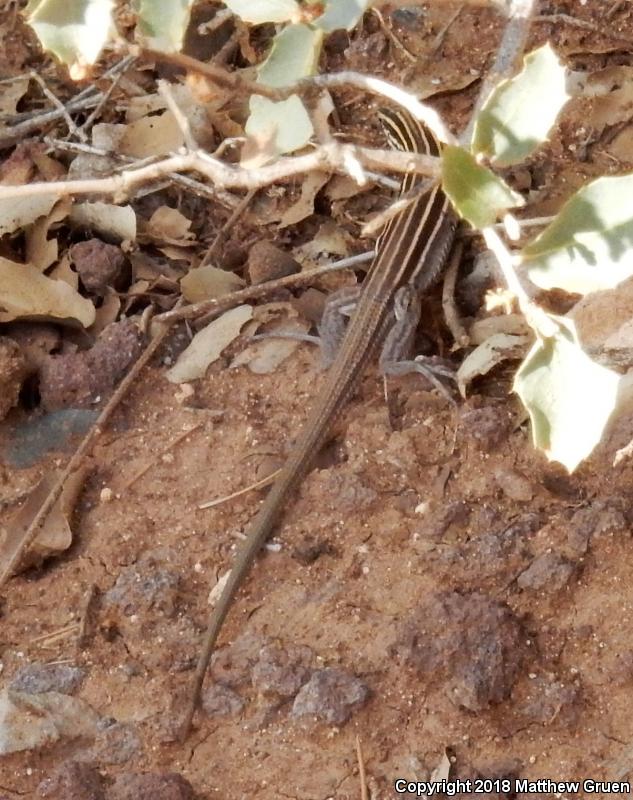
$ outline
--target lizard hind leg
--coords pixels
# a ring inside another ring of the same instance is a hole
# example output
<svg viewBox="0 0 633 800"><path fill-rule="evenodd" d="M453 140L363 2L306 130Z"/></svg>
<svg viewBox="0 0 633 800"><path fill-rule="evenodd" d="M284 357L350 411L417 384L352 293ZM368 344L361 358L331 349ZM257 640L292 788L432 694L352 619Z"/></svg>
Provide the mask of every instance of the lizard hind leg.
<svg viewBox="0 0 633 800"><path fill-rule="evenodd" d="M411 285L406 285L399 288L394 296L392 325L386 336L379 360L379 364L382 374L386 376L398 376L413 373L419 374L452 404L456 402L443 381L455 379L454 370L444 361L435 357L418 356L410 359L417 327L420 320L421 310L419 295Z"/></svg>

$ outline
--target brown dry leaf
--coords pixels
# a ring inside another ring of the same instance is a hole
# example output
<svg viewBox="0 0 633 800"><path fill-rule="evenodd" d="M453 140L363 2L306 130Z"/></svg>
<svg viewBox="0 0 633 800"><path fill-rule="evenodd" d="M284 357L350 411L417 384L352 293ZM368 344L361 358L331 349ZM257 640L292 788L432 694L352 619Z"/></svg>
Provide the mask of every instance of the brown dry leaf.
<svg viewBox="0 0 633 800"><path fill-rule="evenodd" d="M205 327L196 334L189 345L181 354L174 365L166 374L167 379L173 383L181 383L194 380L204 375L208 366L216 360L227 346L239 336L243 325L252 318L253 308L249 305L242 305L228 311Z"/></svg>
<svg viewBox="0 0 633 800"><path fill-rule="evenodd" d="M481 344L493 335L498 333L521 335L528 335L530 330L522 314L504 314L500 315L487 317L473 322L468 331L468 336L471 344L476 345Z"/></svg>
<svg viewBox="0 0 633 800"><path fill-rule="evenodd" d="M56 204L48 215L39 219L26 228L25 235L25 252L27 261L42 272L48 269L58 258L58 244L56 238L48 239L48 235L50 227L65 218L69 213L72 207L72 201L68 198L64 198Z"/></svg>
<svg viewBox="0 0 633 800"><path fill-rule="evenodd" d="M365 185L361 186L353 179L348 175L334 175L328 183L324 191L327 198L333 201L348 199L373 189L373 183L369 180Z"/></svg>
<svg viewBox="0 0 633 800"><path fill-rule="evenodd" d="M75 204L69 216L70 221L74 224L105 235L114 237L120 241L136 241L136 214L131 206L121 206L100 202Z"/></svg>
<svg viewBox="0 0 633 800"><path fill-rule="evenodd" d="M527 348L533 337L512 335L501 333L495 333L471 352L459 367L456 377L459 390L462 397L466 396L467 387L475 378L486 374L496 365L510 359L518 359L524 356Z"/></svg>
<svg viewBox="0 0 633 800"><path fill-rule="evenodd" d="M143 117L129 124L121 140L120 147L123 154L136 158L142 159L147 157L167 155L179 149L184 143L184 136L173 113L168 110L162 114L149 117Z"/></svg>
<svg viewBox="0 0 633 800"><path fill-rule="evenodd" d="M143 228L143 236L150 240L180 246L184 246L193 243L194 235L190 230L192 222L176 209L166 206L160 206L152 215Z"/></svg>
<svg viewBox="0 0 633 800"><path fill-rule="evenodd" d="M433 74L426 72L409 86L409 90L421 100L427 99L438 93L453 93L460 92L479 80L481 76L479 71L454 74L454 63L447 59L435 61Z"/></svg>
<svg viewBox="0 0 633 800"><path fill-rule="evenodd" d="M30 78L22 76L16 78L9 82L0 85L0 115L5 115L9 116L15 114L17 109L17 104L28 90ZM9 130L2 126L1 130Z"/></svg>
<svg viewBox="0 0 633 800"><path fill-rule="evenodd" d="M134 281L143 280L151 281L156 279L160 276L165 276L177 282L182 276L182 271L176 269L172 266L146 253L137 251L129 254L129 259L132 266Z"/></svg>
<svg viewBox="0 0 633 800"><path fill-rule="evenodd" d="M95 310L92 303L63 281L52 279L42 274L30 264L19 264L0 257L0 313L0 323L22 318L35 318L58 321L63 320L76 320L87 328L94 322Z"/></svg>
<svg viewBox="0 0 633 800"><path fill-rule="evenodd" d="M64 282L77 291L79 286L79 275L72 268L70 254L68 250L62 257L57 265L48 273L48 277L52 279L59 280Z"/></svg>
<svg viewBox="0 0 633 800"><path fill-rule="evenodd" d="M307 257L317 262L323 256L329 257L334 255L342 257L347 257L350 253L350 242L351 238L349 234L337 226L333 220L328 220L322 224L315 236L309 241L293 250L293 255L296 255L301 261L301 256Z"/></svg>
<svg viewBox="0 0 633 800"><path fill-rule="evenodd" d="M48 194L40 194L26 197L0 198L0 236L8 233L12 233L16 230L34 222L40 217L49 214L54 205L60 198L59 192L52 192Z"/></svg>
<svg viewBox="0 0 633 800"><path fill-rule="evenodd" d="M45 559L65 551L71 545L73 536L70 524L74 508L90 468L85 466L71 474L65 484L60 497L46 518L34 542L22 555L14 574L41 562ZM59 477L61 471L57 470L46 475L32 490L24 504L14 516L6 528L0 528L0 573L4 573L14 554L20 550L26 531Z"/></svg>
<svg viewBox="0 0 633 800"><path fill-rule="evenodd" d="M611 155L624 164L633 164L633 129L627 127L614 138L605 149Z"/></svg>
<svg viewBox="0 0 633 800"><path fill-rule="evenodd" d="M299 222L314 213L314 201L316 196L319 191L327 181L329 177L327 173L315 171L310 173L304 178L299 199L286 209L281 218L279 227L282 228Z"/></svg>
<svg viewBox="0 0 633 800"><path fill-rule="evenodd" d="M242 288L245 284L244 280L235 274L212 266L205 266L190 270L180 281L181 290L183 295L188 302L194 303L213 298L220 297Z"/></svg>
<svg viewBox="0 0 633 800"><path fill-rule="evenodd" d="M106 327L117 319L121 308L121 301L117 293L111 287L107 287L107 292L100 307L96 309L95 320L89 331L95 336L98 336Z"/></svg>
<svg viewBox="0 0 633 800"><path fill-rule="evenodd" d="M267 374L272 372L298 348L303 343L298 340L273 337L269 339L254 342L248 345L231 363L230 368L246 365L254 374ZM306 321L297 319L287 320L287 319L273 324L267 331L267 333L281 332L285 333L306 334L310 326Z"/></svg>
<svg viewBox="0 0 633 800"><path fill-rule="evenodd" d="M590 113L582 118L582 124L601 132L605 127L615 125L628 120L631 116L633 105L633 67L620 66L608 68L594 73L589 77L585 91L586 95L593 96Z"/></svg>

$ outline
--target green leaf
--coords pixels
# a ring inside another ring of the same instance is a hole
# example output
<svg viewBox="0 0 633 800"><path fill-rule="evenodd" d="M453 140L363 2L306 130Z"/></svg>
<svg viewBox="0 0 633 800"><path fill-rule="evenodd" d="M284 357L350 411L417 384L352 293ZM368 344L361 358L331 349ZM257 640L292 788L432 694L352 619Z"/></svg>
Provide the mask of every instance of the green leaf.
<svg viewBox="0 0 633 800"><path fill-rule="evenodd" d="M225 5L235 14L247 22L254 24L262 24L267 22L282 23L299 17L300 11L296 0L225 0Z"/></svg>
<svg viewBox="0 0 633 800"><path fill-rule="evenodd" d="M569 96L566 89L566 71L549 45L547 44L525 57L523 70L513 78L502 82L494 89L478 116L473 133L472 152L485 155L497 166L504 167L517 163L525 159L545 140L559 113Z"/></svg>
<svg viewBox="0 0 633 800"><path fill-rule="evenodd" d="M152 48L166 52L180 52L184 35L188 26L191 10L194 0L135 0L135 7L139 16L138 30L147 40Z"/></svg>
<svg viewBox="0 0 633 800"><path fill-rule="evenodd" d="M53 53L64 63L72 67L80 67L94 63L97 59L101 50L111 36L113 30L112 19L114 0L41 0L27 19L44 48Z"/></svg>
<svg viewBox="0 0 633 800"><path fill-rule="evenodd" d="M371 4L372 0L328 0L325 12L322 16L315 20L314 24L327 33L331 32L338 29L345 29L350 30L356 25L363 14Z"/></svg>
<svg viewBox="0 0 633 800"><path fill-rule="evenodd" d="M581 349L574 325L570 320L552 317L558 326L558 332L550 337L537 340L515 376L514 388L530 415L534 445L544 451L549 459L560 462L571 472L589 455L600 440L611 413L616 407L620 378L618 374L596 363Z"/></svg>
<svg viewBox="0 0 633 800"><path fill-rule="evenodd" d="M313 128L310 118L299 97L294 95L284 101L274 102L264 97L253 95L250 100L250 114L245 126L245 130L248 135L257 138L266 138L272 134L274 138L273 155L292 152L306 145L309 141L313 133Z"/></svg>
<svg viewBox="0 0 633 800"><path fill-rule="evenodd" d="M258 82L274 88L282 87L315 73L320 53L323 36L323 32L303 24L297 24L288 26L274 37L272 48L268 56L258 70Z"/></svg>
<svg viewBox="0 0 633 800"><path fill-rule="evenodd" d="M477 228L482 228L495 222L498 217L510 208L524 205L522 196L515 192L500 178L488 169L478 164L470 153L458 146L446 146L442 153L442 179L443 189L460 215Z"/></svg>
<svg viewBox="0 0 633 800"><path fill-rule="evenodd" d="M252 96L250 102L250 114L245 127L246 133L254 138L265 139L273 135L274 139L271 155L288 153L307 145L313 133L313 126L303 103L297 95L293 95L288 99L278 102L259 96ZM258 82L273 87L281 87L315 73L323 38L323 32L301 24L287 26L275 37L271 51L258 71Z"/></svg>
<svg viewBox="0 0 633 800"><path fill-rule="evenodd" d="M523 250L522 255L530 280L543 289L561 288L567 291L582 294L613 287L633 274L633 206L630 201L633 196L633 174L621 176L599 178L581 189L566 203L551 224Z"/></svg>

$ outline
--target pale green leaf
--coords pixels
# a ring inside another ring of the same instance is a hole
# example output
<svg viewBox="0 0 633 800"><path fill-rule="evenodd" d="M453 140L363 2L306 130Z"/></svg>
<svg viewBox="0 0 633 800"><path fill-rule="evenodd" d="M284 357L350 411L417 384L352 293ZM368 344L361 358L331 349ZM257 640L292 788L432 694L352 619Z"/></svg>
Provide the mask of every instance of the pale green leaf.
<svg viewBox="0 0 633 800"><path fill-rule="evenodd" d="M189 21L191 9L194 0L135 0L135 6L138 16L138 30L147 41L152 48L166 52L179 52Z"/></svg>
<svg viewBox="0 0 633 800"><path fill-rule="evenodd" d="M63 62L72 67L93 64L98 57L101 50L111 36L113 30L112 17L114 2L109 0L43 0L35 8L28 21L45 49L53 53Z"/></svg>
<svg viewBox="0 0 633 800"><path fill-rule="evenodd" d="M601 439L604 429L617 403L620 375L596 363L581 349L574 325L570 320L554 317L559 330L553 336L537 340L515 376L514 388L530 415L534 445L544 451L550 460L560 462L571 472L588 456Z"/></svg>
<svg viewBox="0 0 633 800"><path fill-rule="evenodd" d="M522 255L530 279L541 288L548 289L558 287L570 292L585 294L590 292L613 287L633 274L633 181L632 175L599 178L581 189L566 203L552 223L522 251Z"/></svg>
<svg viewBox="0 0 633 800"><path fill-rule="evenodd" d="M250 115L245 126L245 130L248 135L259 139L272 138L273 144L269 156L292 152L305 146L309 141L313 133L313 127L308 114L298 96L293 95L286 100L275 102L260 96L252 96L250 100Z"/></svg>
<svg viewBox="0 0 633 800"><path fill-rule="evenodd" d="M331 32L338 29L344 29L351 30L358 22L364 13L371 4L373 0L328 0L324 14L313 23L327 33Z"/></svg>
<svg viewBox="0 0 633 800"><path fill-rule="evenodd" d="M275 36L270 53L258 70L258 82L268 86L277 88L285 86L305 77L313 75L316 71L323 36L323 32L302 24L288 26Z"/></svg>
<svg viewBox="0 0 633 800"><path fill-rule="evenodd" d="M509 187L503 180L485 167L478 164L470 153L462 148L454 146L446 146L442 153L442 179L443 189L460 215L477 228L482 228L493 223L510 208L524 205L524 199Z"/></svg>
<svg viewBox="0 0 633 800"><path fill-rule="evenodd" d="M225 0L225 5L235 14L247 22L254 24L262 24L268 22L282 23L299 17L299 7L296 0Z"/></svg>
<svg viewBox="0 0 633 800"><path fill-rule="evenodd" d="M566 71L549 45L548 43L525 57L523 70L513 78L502 82L495 88L478 115L473 134L472 152L486 155L496 166L503 167L517 163L525 159L541 144L546 140L559 112L569 97L566 87Z"/></svg>

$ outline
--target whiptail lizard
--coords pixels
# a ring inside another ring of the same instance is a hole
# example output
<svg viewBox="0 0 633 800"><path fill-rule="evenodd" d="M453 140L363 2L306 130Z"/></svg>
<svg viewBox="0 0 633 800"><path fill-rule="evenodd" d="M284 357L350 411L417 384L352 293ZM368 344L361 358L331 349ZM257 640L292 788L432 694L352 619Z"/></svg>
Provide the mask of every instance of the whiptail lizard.
<svg viewBox="0 0 633 800"><path fill-rule="evenodd" d="M399 338L397 328L401 325L403 334L412 327L410 321L402 318L413 298L425 292L438 276L447 258L455 234L456 216L438 184L434 185L389 222L378 241L376 254L337 354L309 416L281 471L249 527L217 604L212 611L195 674L192 695L181 728L181 735L186 736L199 701L202 685L216 640L239 587L248 573L256 556L280 519L286 502L308 471L314 456L325 442L336 418L345 405L375 350L385 338L390 327L397 327L388 337L392 343ZM380 116L391 146L405 151L440 156L440 145L430 132L406 113L384 110ZM402 181L401 194L408 192L421 178L410 172ZM388 363L383 354L382 367L399 366L392 360ZM390 372L404 372L415 368L401 370L386 369Z"/></svg>

